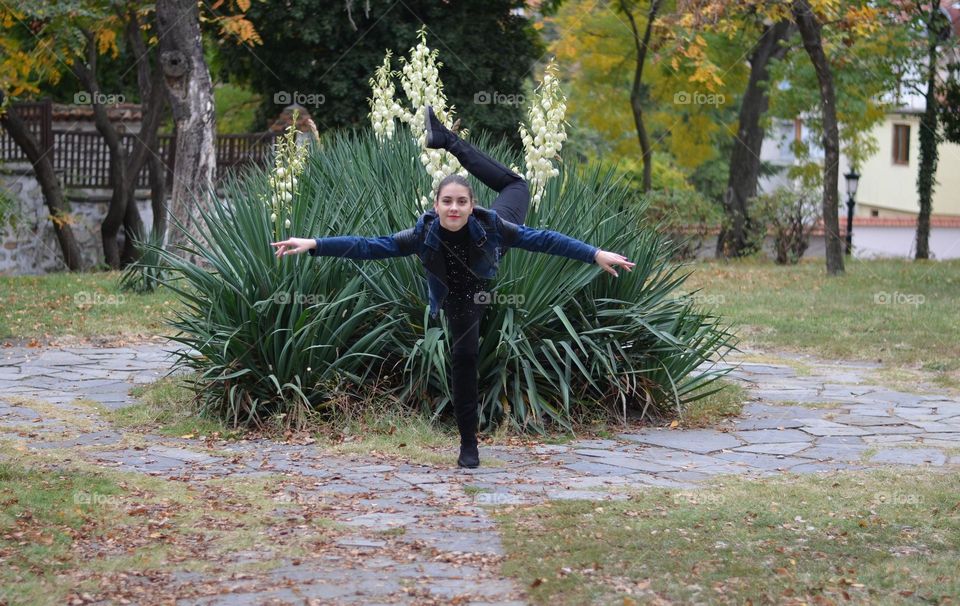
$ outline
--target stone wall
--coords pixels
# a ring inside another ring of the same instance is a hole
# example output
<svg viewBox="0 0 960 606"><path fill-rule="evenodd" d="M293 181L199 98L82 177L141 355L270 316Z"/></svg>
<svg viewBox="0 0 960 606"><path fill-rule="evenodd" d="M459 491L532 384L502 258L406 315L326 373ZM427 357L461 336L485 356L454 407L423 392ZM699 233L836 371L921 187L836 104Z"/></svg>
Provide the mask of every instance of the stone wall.
<svg viewBox="0 0 960 606"><path fill-rule="evenodd" d="M0 192L12 200L14 212L18 218L16 230L5 224L0 231L0 275L34 275L66 270L62 254L40 187L29 166L5 165L0 173ZM100 231L100 225L107 210L110 192L102 190L69 190L65 192L73 220L72 229L81 250L84 270L103 262L103 253ZM137 203L146 229L150 230L152 223L152 212L148 191L137 193Z"/></svg>

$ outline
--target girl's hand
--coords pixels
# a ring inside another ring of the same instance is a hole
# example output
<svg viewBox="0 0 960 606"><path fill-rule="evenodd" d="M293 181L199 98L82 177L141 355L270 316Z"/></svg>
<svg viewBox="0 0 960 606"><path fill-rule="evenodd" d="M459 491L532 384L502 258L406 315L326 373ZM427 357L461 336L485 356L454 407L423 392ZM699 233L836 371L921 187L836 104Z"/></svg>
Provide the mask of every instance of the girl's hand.
<svg viewBox="0 0 960 606"><path fill-rule="evenodd" d="M316 248L316 243L315 239L303 238L290 238L283 241L270 243L277 248L275 256L279 258L285 255L294 254L299 254Z"/></svg>
<svg viewBox="0 0 960 606"><path fill-rule="evenodd" d="M595 262L605 271L618 278L618 273L612 268L617 265L624 267L627 271L631 271L635 264L627 260L624 256L611 252L602 250L598 250L595 256Z"/></svg>

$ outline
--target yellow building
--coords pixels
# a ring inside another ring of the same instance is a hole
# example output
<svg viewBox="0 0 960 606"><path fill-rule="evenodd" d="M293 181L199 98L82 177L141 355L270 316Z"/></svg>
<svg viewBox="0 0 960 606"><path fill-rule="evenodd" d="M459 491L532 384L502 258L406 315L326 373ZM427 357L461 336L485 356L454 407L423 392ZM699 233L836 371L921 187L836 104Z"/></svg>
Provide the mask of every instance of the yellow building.
<svg viewBox="0 0 960 606"><path fill-rule="evenodd" d="M873 134L878 142L878 152L862 163L860 170L861 176L856 198L855 216L894 217L915 217L919 212L919 198L917 190L917 179L919 171L919 134L921 113L916 110L907 110L902 112L888 113L884 122L875 127ZM938 216L960 216L960 145L941 141L931 215ZM840 194L841 204L847 200L842 174L847 172L847 166L841 164Z"/></svg>

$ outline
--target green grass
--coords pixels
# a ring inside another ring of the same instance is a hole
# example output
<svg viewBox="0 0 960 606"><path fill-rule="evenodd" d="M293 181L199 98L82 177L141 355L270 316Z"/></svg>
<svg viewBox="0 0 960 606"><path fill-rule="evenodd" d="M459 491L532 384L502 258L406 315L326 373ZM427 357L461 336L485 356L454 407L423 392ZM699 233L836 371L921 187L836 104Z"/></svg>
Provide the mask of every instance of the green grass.
<svg viewBox="0 0 960 606"><path fill-rule="evenodd" d="M740 385L724 379L720 379L714 384L701 389L708 392L718 388L720 390L690 403L681 410L678 421L679 425L686 428L708 427L716 424L724 419L739 416L747 397L746 390Z"/></svg>
<svg viewBox="0 0 960 606"><path fill-rule="evenodd" d="M878 360L891 365L911 364L942 372L956 369L956 360L960 358L960 325L957 321L957 301L960 297L960 261L920 262L901 260L847 261L845 276L827 277L822 260L812 259L795 266L778 266L754 261L694 263L688 286L701 289L697 294L703 304L740 326L734 330L751 346L806 352L830 359Z"/></svg>
<svg viewBox="0 0 960 606"><path fill-rule="evenodd" d="M162 317L179 305L172 293L162 288L151 294L139 294L122 291L117 287L120 272L96 272L92 273L56 273L39 276L0 277L0 339L44 340L72 336L80 338L99 337L120 337L130 339L156 335L169 331L163 326Z"/></svg>
<svg viewBox="0 0 960 606"><path fill-rule="evenodd" d="M556 606L591 604L685 603L709 604L816 603L886 604L946 603L960 594L956 565L960 555L960 475L886 470L867 473L805 474L765 480L725 479L695 491L648 489L619 502L560 501L534 506L509 506L494 511L508 555L503 571L527 587L532 603Z"/></svg>
<svg viewBox="0 0 960 606"><path fill-rule="evenodd" d="M176 436L217 436L227 440L240 436L243 432L229 428L219 420L200 416L194 400L194 393L190 386L193 375L166 376L147 385L139 385L131 390L131 395L138 399L137 404L102 413L114 424L119 427L155 432L165 435Z"/></svg>

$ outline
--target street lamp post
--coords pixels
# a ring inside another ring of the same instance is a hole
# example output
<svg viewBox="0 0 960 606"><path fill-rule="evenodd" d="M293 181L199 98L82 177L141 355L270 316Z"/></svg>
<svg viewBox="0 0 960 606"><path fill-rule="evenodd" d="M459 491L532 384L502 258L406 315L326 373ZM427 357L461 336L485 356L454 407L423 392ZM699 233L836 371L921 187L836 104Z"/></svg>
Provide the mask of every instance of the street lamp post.
<svg viewBox="0 0 960 606"><path fill-rule="evenodd" d="M859 180L861 175L853 168L845 176L848 196L847 203L848 214L847 218L846 241L845 253L848 257L851 253L852 247L852 226L855 202L855 197L858 187Z"/></svg>

